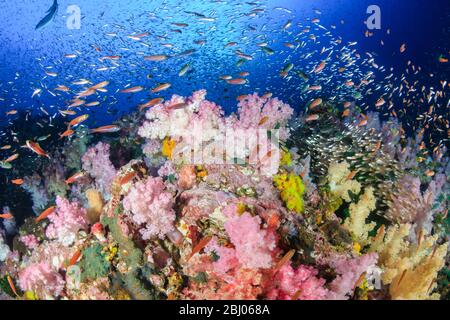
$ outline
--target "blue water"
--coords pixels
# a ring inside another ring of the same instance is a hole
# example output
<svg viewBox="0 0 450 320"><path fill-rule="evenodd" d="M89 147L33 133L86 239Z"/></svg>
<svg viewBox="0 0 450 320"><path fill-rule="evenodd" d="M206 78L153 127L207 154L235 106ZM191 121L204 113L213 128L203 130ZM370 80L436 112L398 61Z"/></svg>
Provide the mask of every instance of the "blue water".
<svg viewBox="0 0 450 320"><path fill-rule="evenodd" d="M111 82L107 93L100 96L102 106L82 109L92 114L89 125L109 123L120 115L136 109L137 105L157 96L167 98L173 94L188 95L194 90L204 88L208 90L208 98L220 104L228 111L235 111L237 95L255 92L264 93L269 91L299 110L311 99L317 96L335 97L338 80L330 70L320 78L311 80L310 84L323 84L323 92L304 94L300 93L304 82L296 77L288 81L282 81L278 74L287 62L293 62L296 69L310 73L313 66L321 60L320 48L329 46L330 39L342 38L343 43L358 42L351 50L355 49L362 55L369 51L375 56L377 64L388 70L378 75L379 82L388 74L392 66L398 83L408 61L423 68L418 78L428 86L435 86L448 75L448 67L437 63L438 55L449 52L449 1L425 1L421 0L401 1L332 0L206 1L140 0L118 1L60 0L58 13L53 21L43 29L35 30L36 25L51 5L53 0L21 0L11 1L1 0L0 5L0 99L0 108L6 111L12 109L24 110L42 115L41 107L51 115L68 105L72 95L52 91L58 85L67 85L76 92L83 88L70 85L73 81L83 78L95 83L106 80ZM320 18L320 23L327 31L313 25L311 32L317 36L318 41L294 52L281 45L286 41L291 41L304 26L311 25L312 18ZM372 37L366 38L364 21L368 16L366 9L371 3L381 7L381 30L375 30ZM65 11L69 5L77 5L81 10L81 29L69 30L66 24L69 14ZM217 78L222 75L235 75L242 71L251 72L246 86L230 86ZM189 49L196 49L195 53L187 57L174 58L161 62L143 61L143 55L160 54L175 55ZM253 56L253 61L247 61L241 68L236 67L236 49ZM98 68L115 66L109 61L98 61L106 55L121 55L114 69L97 72ZM173 87L159 94L151 94L148 90L162 82L171 82ZM145 86L144 91L130 96L116 92L128 86ZM379 97L383 89L369 95L363 95L359 102L368 106ZM268 57L255 44L266 40L276 53ZM214 22L202 21L185 11L197 12L216 18ZM145 32L151 34L140 41L134 41L126 36ZM191 64L191 71L183 77L178 76L181 67L187 63ZM265 9L254 17L247 15L255 8ZM407 51L403 54L398 53L401 43L407 43ZM2 112L1 125L5 125L15 117L4 117ZM239 46L228 48L223 46L230 41L237 41ZM301 57L311 51L315 55L307 62ZM44 88L41 94L30 98L35 88ZM283 25L290 19L294 25L284 32ZM63 54L77 53L77 59L66 59ZM174 27L173 22L188 23L188 27ZM45 70L58 73L57 77L46 76ZM347 92L335 100L341 101L352 93ZM369 71L362 66L354 71L362 73ZM197 40L207 40L204 45L193 44ZM170 43L172 48L161 47L161 43ZM322 83L328 76L330 83ZM117 33L114 38L106 33ZM290 12L276 8L288 8ZM440 75L431 78L430 73ZM58 95L53 96L46 88ZM179 29L181 34L172 30Z"/></svg>

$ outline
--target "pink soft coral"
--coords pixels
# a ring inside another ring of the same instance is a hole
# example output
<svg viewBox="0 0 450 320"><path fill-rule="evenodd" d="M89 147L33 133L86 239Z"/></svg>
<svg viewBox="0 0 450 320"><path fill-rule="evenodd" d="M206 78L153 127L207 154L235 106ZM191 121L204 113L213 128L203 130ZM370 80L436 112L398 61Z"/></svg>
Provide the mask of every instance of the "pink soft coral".
<svg viewBox="0 0 450 320"><path fill-rule="evenodd" d="M115 177L117 172L110 160L109 156L110 154L110 145L102 142L100 142L96 145L88 149L82 158L82 167L90 176L94 178L98 189L100 190L106 199L110 193L113 180Z"/></svg>
<svg viewBox="0 0 450 320"><path fill-rule="evenodd" d="M218 256L218 259L212 263L213 270L219 275L223 275L229 271L239 266L239 261L236 254L236 250L234 248L230 248L218 245L217 241L218 240L214 238L208 245L204 250L209 253L213 253Z"/></svg>
<svg viewBox="0 0 450 320"><path fill-rule="evenodd" d="M48 216L50 223L46 230L47 238L56 239L64 245L71 245L75 239L79 230L87 230L88 225L87 218L87 211L76 202L70 202L66 199L59 197L56 198L56 208L55 212Z"/></svg>
<svg viewBox="0 0 450 320"><path fill-rule="evenodd" d="M52 266L47 262L40 262L42 263L31 264L19 272L19 283L22 290L34 292L38 297L40 299L52 299L59 296L64 288L65 282L60 274L52 268Z"/></svg>
<svg viewBox="0 0 450 320"><path fill-rule="evenodd" d="M248 95L241 99L238 105L238 113L239 119L236 123L236 127L240 129L260 128L273 129L280 127L280 139L284 140L288 138L288 132L284 127L284 126L293 114L293 110L289 105L284 103L276 98L271 98L259 97L256 93L252 95Z"/></svg>
<svg viewBox="0 0 450 320"><path fill-rule="evenodd" d="M27 248L32 249L36 248L39 244L39 242L36 236L32 234L28 234L30 235L25 235L20 237L20 240Z"/></svg>
<svg viewBox="0 0 450 320"><path fill-rule="evenodd" d="M174 230L175 213L173 209L174 201L171 193L166 191L163 180L159 177L155 178L151 177L146 180L137 182L131 189L128 195L124 198L123 203L124 207L129 213L133 222L142 227L140 231L144 240L157 236L162 239L170 232Z"/></svg>
<svg viewBox="0 0 450 320"><path fill-rule="evenodd" d="M379 256L375 253L370 253L354 258L347 258L343 256L332 260L330 264L339 275L331 282L330 287L331 290L326 298L333 300L345 300L349 298L349 296L354 290L358 280L362 274L374 266Z"/></svg>
<svg viewBox="0 0 450 320"><path fill-rule="evenodd" d="M238 259L241 264L246 268L269 268L272 266L273 258L273 252L276 246L276 238L274 232L270 230L264 230L260 228L261 220L258 216L252 217L250 213L246 212L241 215L230 218L225 222L224 226L226 231L229 236L232 243L235 246Z"/></svg>
<svg viewBox="0 0 450 320"><path fill-rule="evenodd" d="M325 280L317 277L318 271L312 267L303 265L300 265L295 271L290 264L286 264L275 274L274 279L270 282L267 297L268 299L279 300L290 300L299 292L298 299L303 300L321 300L325 299L328 293L328 289L324 288Z"/></svg>
<svg viewBox="0 0 450 320"><path fill-rule="evenodd" d="M189 299L200 300L256 300L262 292L261 284L263 277L262 273L258 270L252 269L239 269L230 277L230 281L224 281L221 279L213 276L209 278L207 283L196 283L195 281L191 281L188 288L183 289L184 296Z"/></svg>

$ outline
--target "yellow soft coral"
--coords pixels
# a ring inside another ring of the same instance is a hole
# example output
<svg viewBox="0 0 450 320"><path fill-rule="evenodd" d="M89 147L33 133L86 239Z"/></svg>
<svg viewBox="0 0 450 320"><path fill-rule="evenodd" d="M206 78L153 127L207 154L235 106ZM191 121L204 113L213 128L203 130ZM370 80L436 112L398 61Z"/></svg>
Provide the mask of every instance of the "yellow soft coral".
<svg viewBox="0 0 450 320"><path fill-rule="evenodd" d="M332 194L339 196L347 202L352 202L348 192L350 191L358 195L361 190L361 186L360 183L351 179L351 172L349 168L349 164L345 161L343 162L330 164L328 175L329 186Z"/></svg>
<svg viewBox="0 0 450 320"><path fill-rule="evenodd" d="M292 173L289 174L285 173L274 176L274 182L276 186L280 192L281 199L285 202L287 208L298 213L302 213L304 209L303 195L305 191L305 187L300 177Z"/></svg>
<svg viewBox="0 0 450 320"><path fill-rule="evenodd" d="M439 294L431 294L434 287L438 271L444 266L448 243L440 245L436 245L437 236L419 236L418 243L411 243L407 239L412 226L408 224L403 224L399 226L391 226L385 234L383 228L379 231L372 244L370 250L379 254L379 264L383 271L381 278L384 284L390 285L390 294L393 299L434 299L439 298Z"/></svg>
<svg viewBox="0 0 450 320"><path fill-rule="evenodd" d="M172 159L173 153L173 151L176 145L176 143L174 139L167 137L163 140L162 147L162 154L168 158L168 159Z"/></svg>
<svg viewBox="0 0 450 320"><path fill-rule="evenodd" d="M280 165L285 166L290 166L292 163L292 156L290 152L285 150L281 150L281 152Z"/></svg>
<svg viewBox="0 0 450 320"><path fill-rule="evenodd" d="M352 203L349 208L350 216L345 220L344 225L353 235L356 241L363 245L367 243L368 237L368 233L373 230L376 224L373 222L366 224L366 220L372 210L374 210L376 206L376 200L374 196L372 187L368 187L360 198L357 204Z"/></svg>

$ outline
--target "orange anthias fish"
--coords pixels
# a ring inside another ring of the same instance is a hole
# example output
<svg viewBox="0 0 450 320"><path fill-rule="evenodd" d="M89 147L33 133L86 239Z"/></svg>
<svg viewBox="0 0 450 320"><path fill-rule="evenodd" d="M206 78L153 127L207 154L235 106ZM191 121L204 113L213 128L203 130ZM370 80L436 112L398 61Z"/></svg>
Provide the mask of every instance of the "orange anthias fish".
<svg viewBox="0 0 450 320"><path fill-rule="evenodd" d="M89 116L88 114L84 114L84 115L79 116L69 122L69 128L70 128L79 124L85 121L89 118Z"/></svg>
<svg viewBox="0 0 450 320"><path fill-rule="evenodd" d="M9 157L5 160L3 161L6 162L11 162L15 160L19 157L19 154L15 153L17 154L14 154Z"/></svg>
<svg viewBox="0 0 450 320"><path fill-rule="evenodd" d="M274 271L274 273L278 272L294 255L295 253L295 249L292 249L288 252L287 252L283 258L281 258L275 267L273 271Z"/></svg>
<svg viewBox="0 0 450 320"><path fill-rule="evenodd" d="M320 98L318 98L311 102L310 106L309 104L309 109L311 110L318 106L322 104L322 99Z"/></svg>
<svg viewBox="0 0 450 320"><path fill-rule="evenodd" d="M129 173L128 174L121 178L119 184L122 185L126 184L132 180L136 175L136 171L135 173L134 171Z"/></svg>
<svg viewBox="0 0 450 320"><path fill-rule="evenodd" d="M165 100L162 98L155 98L145 103L140 105L139 108L141 112L144 109L152 107L163 102Z"/></svg>
<svg viewBox="0 0 450 320"><path fill-rule="evenodd" d="M137 86L129 88L119 91L122 93L136 93L142 91L144 88L141 86Z"/></svg>
<svg viewBox="0 0 450 320"><path fill-rule="evenodd" d="M200 252L211 240L212 238L211 236L207 236L205 237L199 241L197 245L193 248L191 253L188 258L188 262L196 253Z"/></svg>
<svg viewBox="0 0 450 320"><path fill-rule="evenodd" d="M264 124L265 123L269 120L269 117L268 116L264 116L263 119L262 117L258 124L259 126Z"/></svg>
<svg viewBox="0 0 450 320"><path fill-rule="evenodd" d="M150 56L146 56L145 55L144 60L149 61L162 61L168 59L168 56L166 55L152 55Z"/></svg>
<svg viewBox="0 0 450 320"><path fill-rule="evenodd" d="M40 147L39 143L30 141L31 140L27 140L26 142L26 146L31 150L40 156L49 158L50 160L50 156Z"/></svg>
<svg viewBox="0 0 450 320"><path fill-rule="evenodd" d="M63 137L68 137L74 134L74 131L71 129L69 129L67 130L61 134L60 135L60 139L65 138Z"/></svg>
<svg viewBox="0 0 450 320"><path fill-rule="evenodd" d="M106 87L108 84L109 86L109 81L105 81L101 82L89 88L91 89L98 90L98 89Z"/></svg>
<svg viewBox="0 0 450 320"><path fill-rule="evenodd" d="M65 182L67 184L71 184L75 182L79 179L84 176L84 172L79 172L66 179Z"/></svg>
<svg viewBox="0 0 450 320"><path fill-rule="evenodd" d="M24 180L19 178L20 179L17 179L11 180L12 183L16 185L22 185L24 182Z"/></svg>
<svg viewBox="0 0 450 320"><path fill-rule="evenodd" d="M150 91L153 93L156 93L167 89L172 86L171 85L170 83L163 83L159 85Z"/></svg>
<svg viewBox="0 0 450 320"><path fill-rule="evenodd" d="M103 126L93 129L90 130L91 133L112 133L120 131L122 129L117 125L105 125L107 126Z"/></svg>
<svg viewBox="0 0 450 320"><path fill-rule="evenodd" d="M53 213L54 212L56 208L55 206L51 206L42 212L35 220L35 222L39 222L43 220Z"/></svg>
<svg viewBox="0 0 450 320"><path fill-rule="evenodd" d="M19 297L18 293L17 292L16 288L12 279L10 275L7 276L8 283L11 289L16 296Z"/></svg>
<svg viewBox="0 0 450 320"><path fill-rule="evenodd" d="M228 84L237 85L242 85L247 83L247 80L242 78L236 78L234 79L226 80Z"/></svg>
<svg viewBox="0 0 450 320"><path fill-rule="evenodd" d="M3 219L9 220L14 218L14 216L10 213L3 213L5 214L0 214L0 218Z"/></svg>
<svg viewBox="0 0 450 320"><path fill-rule="evenodd" d="M70 260L68 266L72 266L76 264L79 259L81 255L81 250L78 249L74 254Z"/></svg>
<svg viewBox="0 0 450 320"><path fill-rule="evenodd" d="M318 73L322 72L326 65L326 62L324 61L322 61L319 65L318 64L314 70L314 73Z"/></svg>
<svg viewBox="0 0 450 320"><path fill-rule="evenodd" d="M309 115L305 120L305 122L309 122L318 120L319 119L319 115L317 114L312 114L314 115Z"/></svg>
<svg viewBox="0 0 450 320"><path fill-rule="evenodd" d="M359 127L367 125L369 117L366 115L363 116L365 117L361 120L360 121L357 125Z"/></svg>

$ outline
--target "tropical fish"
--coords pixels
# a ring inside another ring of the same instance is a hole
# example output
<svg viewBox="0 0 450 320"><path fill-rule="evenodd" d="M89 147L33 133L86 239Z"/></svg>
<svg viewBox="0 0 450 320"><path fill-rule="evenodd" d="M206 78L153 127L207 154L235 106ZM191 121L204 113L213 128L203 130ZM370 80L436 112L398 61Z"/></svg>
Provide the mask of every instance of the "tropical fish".
<svg viewBox="0 0 450 320"><path fill-rule="evenodd" d="M11 180L12 183L16 185L22 185L24 182L24 180L19 178L20 179L15 179Z"/></svg>
<svg viewBox="0 0 450 320"><path fill-rule="evenodd" d="M202 250L212 239L212 237L211 236L207 236L205 237L199 241L197 245L193 248L191 254L189 255L187 260L189 261L194 255Z"/></svg>
<svg viewBox="0 0 450 320"><path fill-rule="evenodd" d="M121 178L119 184L122 185L126 184L132 180L136 175L137 174L134 170L133 172L131 172Z"/></svg>
<svg viewBox="0 0 450 320"><path fill-rule="evenodd" d="M120 131L122 129L117 125L105 125L107 126L103 126L93 129L90 130L90 133L112 133Z"/></svg>
<svg viewBox="0 0 450 320"><path fill-rule="evenodd" d="M30 150L43 157L46 157L50 159L50 156L40 147L39 143L28 140L26 141L26 145Z"/></svg>
<svg viewBox="0 0 450 320"><path fill-rule="evenodd" d="M190 64L186 64L180 69L182 70L180 70L178 75L181 77L185 75L190 68Z"/></svg>
<svg viewBox="0 0 450 320"><path fill-rule="evenodd" d="M145 55L144 60L149 61L163 61L168 59L168 56L166 55L149 55L151 56L146 56Z"/></svg>
<svg viewBox="0 0 450 320"><path fill-rule="evenodd" d="M284 257L280 259L273 270L274 273L278 272L286 263L290 261L290 259L294 256L295 252L295 249L291 249L291 250L287 252Z"/></svg>
<svg viewBox="0 0 450 320"><path fill-rule="evenodd" d="M144 88L141 86L137 86L129 88L119 91L122 93L136 93L142 91Z"/></svg>
<svg viewBox="0 0 450 320"><path fill-rule="evenodd" d="M12 169L12 164L8 162L0 161L0 168L5 169Z"/></svg>
<svg viewBox="0 0 450 320"><path fill-rule="evenodd" d="M43 220L53 213L54 212L56 208L55 206L51 206L43 211L35 220L35 222L39 222Z"/></svg>
<svg viewBox="0 0 450 320"><path fill-rule="evenodd" d="M237 85L242 85L247 83L247 80L242 78L237 78L228 80L227 81L228 84Z"/></svg>
<svg viewBox="0 0 450 320"><path fill-rule="evenodd" d="M400 52L402 53L406 51L406 44L402 44L400 48Z"/></svg>
<svg viewBox="0 0 450 320"><path fill-rule="evenodd" d="M54 19L58 11L58 4L57 0L54 0L53 4L52 5L46 13L46 16L40 20L38 24L36 25L35 30L41 29L51 22L52 19Z"/></svg>
<svg viewBox="0 0 450 320"><path fill-rule="evenodd" d="M140 110L142 111L143 109L152 107L163 102L165 100L161 98L155 98L143 104L139 105Z"/></svg>
<svg viewBox="0 0 450 320"><path fill-rule="evenodd" d="M260 48L262 49L261 50L266 54L268 55L272 55L276 52L274 50L268 47L264 46Z"/></svg>
<svg viewBox="0 0 450 320"><path fill-rule="evenodd" d="M7 275L7 280L10 287L14 294L18 297L20 297L17 292L16 288L12 279L10 275ZM56 3L56 0L55 1Z"/></svg>
<svg viewBox="0 0 450 320"><path fill-rule="evenodd" d="M315 67L314 72L314 73L318 73L322 72L325 67L326 63L327 62L323 61L321 62Z"/></svg>
<svg viewBox="0 0 450 320"><path fill-rule="evenodd" d="M83 177L86 174L83 172L79 172L77 173L76 173L67 179L65 181L66 184L71 184L75 182L79 179Z"/></svg>
<svg viewBox="0 0 450 320"><path fill-rule="evenodd" d="M60 139L65 138L63 137L68 137L74 134L74 131L71 129L69 129L64 132L60 134Z"/></svg>
<svg viewBox="0 0 450 320"><path fill-rule="evenodd" d="M13 161L17 159L19 156L20 155L16 153L10 156L6 159L5 158L4 162L8 163Z"/></svg>
<svg viewBox="0 0 450 320"><path fill-rule="evenodd" d="M85 121L89 118L89 116L88 114L84 114L84 115L79 116L69 122L69 129Z"/></svg>
<svg viewBox="0 0 450 320"><path fill-rule="evenodd" d="M315 121L319 119L319 115L318 114L314 114L312 115L308 115L310 116L306 117L305 122L308 122Z"/></svg>
<svg viewBox="0 0 450 320"><path fill-rule="evenodd" d="M311 110L318 106L322 104L322 99L320 98L316 98L318 99L313 100L309 106L310 111Z"/></svg>
<svg viewBox="0 0 450 320"><path fill-rule="evenodd" d="M14 216L10 213L3 213L5 214L0 214L0 218L2 219L6 219L9 220L14 218Z"/></svg>
<svg viewBox="0 0 450 320"><path fill-rule="evenodd" d="M152 93L155 93L166 90L167 89L172 86L171 85L170 83L163 83L161 84L160 84L156 87L151 90Z"/></svg>
<svg viewBox="0 0 450 320"><path fill-rule="evenodd" d="M91 87L91 89L97 90L98 89L106 87L108 84L109 86L109 81L103 81Z"/></svg>
<svg viewBox="0 0 450 320"><path fill-rule="evenodd" d="M69 262L68 266L72 266L76 264L80 257L82 252L80 251L82 250L77 250L74 254L69 261Z"/></svg>
<svg viewBox="0 0 450 320"><path fill-rule="evenodd" d="M97 106L100 105L100 102L98 101L95 101L85 104L86 108L87 107Z"/></svg>

